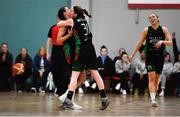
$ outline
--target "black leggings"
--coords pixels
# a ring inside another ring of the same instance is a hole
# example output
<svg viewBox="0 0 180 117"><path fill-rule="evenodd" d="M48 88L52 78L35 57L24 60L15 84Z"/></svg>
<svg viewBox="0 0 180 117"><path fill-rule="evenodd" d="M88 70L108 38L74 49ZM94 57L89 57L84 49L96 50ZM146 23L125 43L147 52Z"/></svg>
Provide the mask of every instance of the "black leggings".
<svg viewBox="0 0 180 117"><path fill-rule="evenodd" d="M46 86L47 78L49 72L48 71L44 71L42 77L40 77L40 75L39 71L33 71L33 87L35 87L37 89L41 87L45 90Z"/></svg>
<svg viewBox="0 0 180 117"><path fill-rule="evenodd" d="M52 66L52 72L54 83L57 89L57 92L55 92L59 95L61 95L68 89L68 85L70 81L69 78L70 80L70 74L71 72L70 67L66 60L63 48L63 46L59 46L53 45L52 52L51 60Z"/></svg>
<svg viewBox="0 0 180 117"><path fill-rule="evenodd" d="M29 76L27 72L26 71L20 75L16 75L15 77L15 81L17 85L17 90L24 90L25 87L24 86L26 79L27 81L28 76Z"/></svg>

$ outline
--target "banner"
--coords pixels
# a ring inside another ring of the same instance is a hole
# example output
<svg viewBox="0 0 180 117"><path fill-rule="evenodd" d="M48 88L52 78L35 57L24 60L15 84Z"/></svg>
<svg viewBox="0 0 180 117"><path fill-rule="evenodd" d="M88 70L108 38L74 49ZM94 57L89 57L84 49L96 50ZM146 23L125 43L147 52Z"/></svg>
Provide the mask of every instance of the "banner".
<svg viewBox="0 0 180 117"><path fill-rule="evenodd" d="M180 0L128 0L128 6L129 8L133 8L148 9L157 9L155 8L162 9L180 9Z"/></svg>

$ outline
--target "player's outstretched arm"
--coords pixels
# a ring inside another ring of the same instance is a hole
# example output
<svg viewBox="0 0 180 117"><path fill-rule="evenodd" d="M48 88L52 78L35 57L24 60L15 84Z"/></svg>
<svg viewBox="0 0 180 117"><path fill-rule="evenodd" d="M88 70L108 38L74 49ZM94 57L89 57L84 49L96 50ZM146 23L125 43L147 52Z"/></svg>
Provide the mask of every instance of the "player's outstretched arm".
<svg viewBox="0 0 180 117"><path fill-rule="evenodd" d="M146 39L147 32L148 28L145 28L141 34L139 39L137 43L136 44L135 48L132 53L129 57L129 58L131 62L134 57L136 53L139 49Z"/></svg>
<svg viewBox="0 0 180 117"><path fill-rule="evenodd" d="M69 26L73 27L74 26L74 22L73 19L69 19L67 20L62 20L57 23L57 26L60 27L64 27Z"/></svg>

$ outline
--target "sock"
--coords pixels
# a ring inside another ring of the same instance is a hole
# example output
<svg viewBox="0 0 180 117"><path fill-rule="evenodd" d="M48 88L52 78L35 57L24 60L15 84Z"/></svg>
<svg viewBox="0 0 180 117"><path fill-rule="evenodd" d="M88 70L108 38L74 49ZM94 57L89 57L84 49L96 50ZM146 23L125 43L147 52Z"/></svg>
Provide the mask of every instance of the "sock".
<svg viewBox="0 0 180 117"><path fill-rule="evenodd" d="M103 90L99 90L101 98L107 97L106 96L106 94L104 88Z"/></svg>
<svg viewBox="0 0 180 117"><path fill-rule="evenodd" d="M150 91L150 96L151 100L155 100L156 93L153 92L152 94Z"/></svg>
<svg viewBox="0 0 180 117"><path fill-rule="evenodd" d="M69 91L67 95L67 98L71 100L72 100L72 99L74 92L73 91Z"/></svg>
<svg viewBox="0 0 180 117"><path fill-rule="evenodd" d="M162 88L162 92L164 92L164 88Z"/></svg>

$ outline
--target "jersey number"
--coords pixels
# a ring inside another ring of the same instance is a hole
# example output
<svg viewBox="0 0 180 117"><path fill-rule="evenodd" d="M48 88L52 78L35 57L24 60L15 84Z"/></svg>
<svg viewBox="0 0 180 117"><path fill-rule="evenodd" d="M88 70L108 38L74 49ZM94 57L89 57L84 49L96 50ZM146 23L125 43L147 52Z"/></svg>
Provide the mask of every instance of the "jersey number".
<svg viewBox="0 0 180 117"><path fill-rule="evenodd" d="M89 30L88 24L82 23L81 26L83 26L85 31L84 35L86 36L90 33Z"/></svg>

